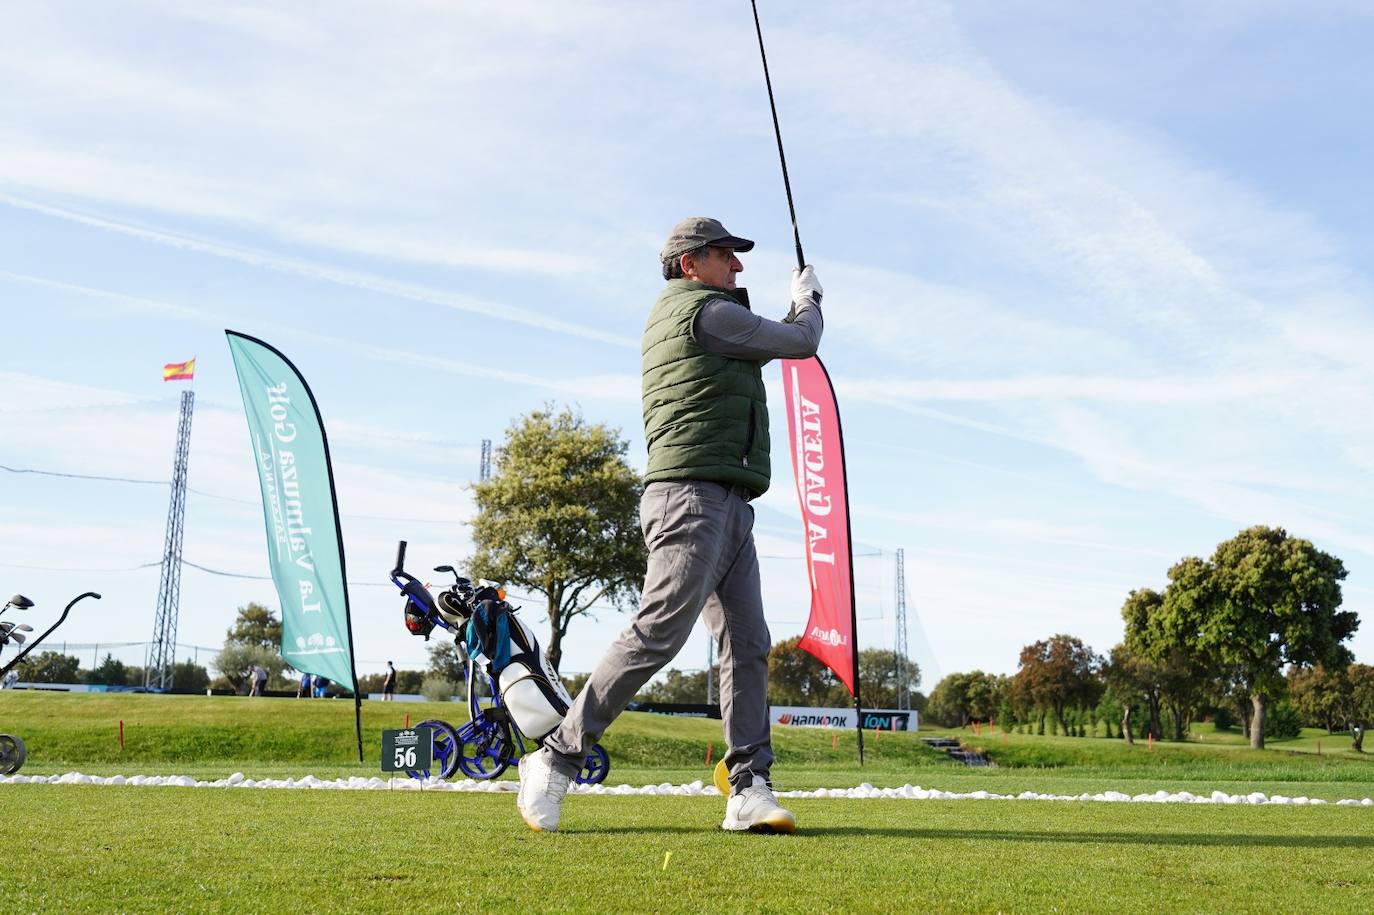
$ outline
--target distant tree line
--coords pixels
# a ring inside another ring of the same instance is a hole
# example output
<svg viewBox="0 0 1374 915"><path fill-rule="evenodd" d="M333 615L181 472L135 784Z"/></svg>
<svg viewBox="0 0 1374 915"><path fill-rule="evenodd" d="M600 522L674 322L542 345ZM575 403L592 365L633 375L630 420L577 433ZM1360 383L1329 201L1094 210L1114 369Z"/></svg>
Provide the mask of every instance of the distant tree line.
<svg viewBox="0 0 1374 915"><path fill-rule="evenodd" d="M103 685L115 687L140 687L144 685L145 669L141 666L127 665L108 652L97 666L89 670L81 668L79 657L55 651L41 651L32 655L14 669L22 682ZM203 690L211 681L206 668L188 660L173 664L173 676L178 688L195 691Z"/></svg>
<svg viewBox="0 0 1374 915"><path fill-rule="evenodd" d="M1071 634L1058 634L1022 648L1015 676L1005 677L977 671L947 675L931 693L926 717L949 727L994 718L1007 728L1073 736L1096 735L1100 724L1107 737L1184 740L1198 715L1210 715L1218 727L1239 726L1254 748L1263 748L1267 737L1296 737L1303 724L1350 732L1356 749L1362 749L1363 732L1374 720L1374 667L1355 663L1344 644L1360 625L1356 613L1340 610L1345 569L1339 559L1280 529L1257 525L1220 544L1209 559L1186 557L1168 571L1169 584L1162 593L1146 588L1129 592L1122 609L1126 637L1103 658Z"/></svg>

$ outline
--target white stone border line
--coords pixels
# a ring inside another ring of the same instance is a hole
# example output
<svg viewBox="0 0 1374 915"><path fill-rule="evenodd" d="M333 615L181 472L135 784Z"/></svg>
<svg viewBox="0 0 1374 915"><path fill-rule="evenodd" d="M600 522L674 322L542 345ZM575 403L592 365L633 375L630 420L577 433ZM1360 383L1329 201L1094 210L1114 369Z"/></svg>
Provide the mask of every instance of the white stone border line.
<svg viewBox="0 0 1374 915"><path fill-rule="evenodd" d="M1159 790L1153 793L1131 795L1114 791L1093 794L1059 795L1025 791L1015 795L978 791L959 794L907 784L899 788L877 788L867 782L853 788L824 788L811 791L779 791L779 798L856 799L1076 801L1085 802L1124 803L1311 806L1324 805L1374 807L1374 798L1344 799L1333 802L1304 796L1292 797L1255 792L1235 795L1216 790L1207 795ZM241 772L215 781L199 781L188 776L91 776L73 771L62 775L38 776L0 776L0 784L86 785L152 787L274 789L447 791L452 792L501 793L517 791L517 783L511 780L493 781L458 780L450 782L431 777L423 781L407 778L354 777L323 780L310 775L297 779L248 779ZM613 796L719 796L716 787L697 781L684 785L663 784L639 786L571 785L572 793Z"/></svg>

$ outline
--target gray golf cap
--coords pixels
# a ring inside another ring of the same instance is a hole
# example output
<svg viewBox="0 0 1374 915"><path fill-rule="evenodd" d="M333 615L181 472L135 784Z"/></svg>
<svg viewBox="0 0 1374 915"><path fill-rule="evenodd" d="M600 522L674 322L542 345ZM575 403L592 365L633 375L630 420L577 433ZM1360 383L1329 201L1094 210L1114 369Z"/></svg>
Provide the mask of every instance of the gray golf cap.
<svg viewBox="0 0 1374 915"><path fill-rule="evenodd" d="M706 245L728 248L747 253L755 246L753 241L735 236L728 232L718 220L706 217L690 217L677 224L670 233L661 253L661 259L666 261Z"/></svg>

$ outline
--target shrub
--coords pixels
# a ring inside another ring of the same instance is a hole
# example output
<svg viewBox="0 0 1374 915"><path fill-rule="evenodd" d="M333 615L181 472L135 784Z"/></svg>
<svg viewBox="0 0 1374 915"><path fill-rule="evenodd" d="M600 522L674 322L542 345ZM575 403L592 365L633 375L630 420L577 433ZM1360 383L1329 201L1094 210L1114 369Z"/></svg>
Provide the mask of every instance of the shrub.
<svg viewBox="0 0 1374 915"><path fill-rule="evenodd" d="M425 677L421 686L421 694L430 701L449 701L458 693L458 686L452 681L439 675L432 674Z"/></svg>
<svg viewBox="0 0 1374 915"><path fill-rule="evenodd" d="M1226 707L1218 707L1213 712L1212 718L1215 728L1219 730L1228 730L1234 727L1237 722L1235 713L1230 709Z"/></svg>

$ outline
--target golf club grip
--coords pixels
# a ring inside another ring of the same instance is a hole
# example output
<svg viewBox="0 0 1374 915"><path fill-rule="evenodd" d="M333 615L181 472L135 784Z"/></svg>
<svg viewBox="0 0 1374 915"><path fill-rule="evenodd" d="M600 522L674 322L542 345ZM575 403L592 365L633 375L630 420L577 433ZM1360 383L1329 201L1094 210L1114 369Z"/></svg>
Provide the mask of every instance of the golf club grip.
<svg viewBox="0 0 1374 915"><path fill-rule="evenodd" d="M398 549L396 559L395 569L399 571L403 569L407 543L406 541L402 540L398 542Z"/></svg>

